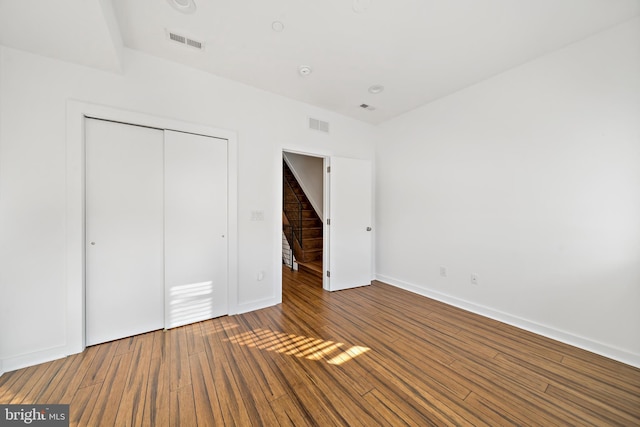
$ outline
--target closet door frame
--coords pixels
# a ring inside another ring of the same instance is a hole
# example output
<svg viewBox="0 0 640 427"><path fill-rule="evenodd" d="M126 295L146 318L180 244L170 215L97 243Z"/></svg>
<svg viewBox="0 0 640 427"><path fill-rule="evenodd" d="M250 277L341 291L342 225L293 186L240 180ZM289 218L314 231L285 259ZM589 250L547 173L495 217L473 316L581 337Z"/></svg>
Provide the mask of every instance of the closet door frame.
<svg viewBox="0 0 640 427"><path fill-rule="evenodd" d="M237 196L237 134L232 131L105 106L71 100L67 100L67 148L66 152L67 168L66 250L67 320L67 338L64 350L66 354L82 353L86 345L85 338L85 173L85 118L92 118L129 124L196 134L227 140L227 179L228 201L227 216L228 222L227 239L228 261L228 314L238 314L238 277Z"/></svg>

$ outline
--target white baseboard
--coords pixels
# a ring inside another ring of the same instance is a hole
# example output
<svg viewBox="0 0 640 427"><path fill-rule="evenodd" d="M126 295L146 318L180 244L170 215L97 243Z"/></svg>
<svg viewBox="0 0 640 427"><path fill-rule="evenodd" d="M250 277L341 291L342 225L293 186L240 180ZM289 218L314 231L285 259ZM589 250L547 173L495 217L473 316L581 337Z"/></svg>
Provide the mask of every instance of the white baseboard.
<svg viewBox="0 0 640 427"><path fill-rule="evenodd" d="M66 346L62 346L13 357L7 358L0 360L0 374L35 365L48 362L66 357L69 353Z"/></svg>
<svg viewBox="0 0 640 427"><path fill-rule="evenodd" d="M240 314L261 309L273 306L281 303L281 299L271 297L266 299L258 300L238 305L234 314Z"/></svg>
<svg viewBox="0 0 640 427"><path fill-rule="evenodd" d="M540 324L497 310L435 291L388 276L377 274L376 279L380 281L399 288L478 314L554 340L580 348L632 366L640 368L640 355L628 352L593 340Z"/></svg>

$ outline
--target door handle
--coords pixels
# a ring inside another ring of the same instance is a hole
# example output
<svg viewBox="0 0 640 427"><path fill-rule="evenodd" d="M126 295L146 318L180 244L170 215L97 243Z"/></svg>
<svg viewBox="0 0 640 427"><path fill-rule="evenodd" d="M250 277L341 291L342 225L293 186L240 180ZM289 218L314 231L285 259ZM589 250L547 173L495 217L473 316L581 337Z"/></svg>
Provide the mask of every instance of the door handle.
<svg viewBox="0 0 640 427"><path fill-rule="evenodd" d="M373 229L371 227L367 227L366 230L366 231L370 231Z"/></svg>

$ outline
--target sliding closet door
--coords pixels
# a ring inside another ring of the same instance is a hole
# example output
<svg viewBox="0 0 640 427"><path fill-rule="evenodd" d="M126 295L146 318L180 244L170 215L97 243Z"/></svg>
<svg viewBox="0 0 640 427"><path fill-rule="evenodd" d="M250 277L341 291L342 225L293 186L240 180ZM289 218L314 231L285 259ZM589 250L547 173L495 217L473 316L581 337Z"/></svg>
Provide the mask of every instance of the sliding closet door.
<svg viewBox="0 0 640 427"><path fill-rule="evenodd" d="M171 131L165 131L165 284L166 292L165 305L166 327L169 328L228 314L227 297L227 140Z"/></svg>
<svg viewBox="0 0 640 427"><path fill-rule="evenodd" d="M86 343L91 345L164 328L163 249L163 131L155 129L91 119L85 121L86 135Z"/></svg>

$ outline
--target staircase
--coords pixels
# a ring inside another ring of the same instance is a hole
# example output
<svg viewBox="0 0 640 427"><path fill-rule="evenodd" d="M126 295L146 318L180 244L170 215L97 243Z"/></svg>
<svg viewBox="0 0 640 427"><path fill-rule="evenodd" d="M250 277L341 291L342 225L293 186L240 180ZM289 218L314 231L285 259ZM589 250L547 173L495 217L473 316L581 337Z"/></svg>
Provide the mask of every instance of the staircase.
<svg viewBox="0 0 640 427"><path fill-rule="evenodd" d="M304 192L286 163L283 160L283 230L299 266L322 277L323 235L323 223L315 211Z"/></svg>

